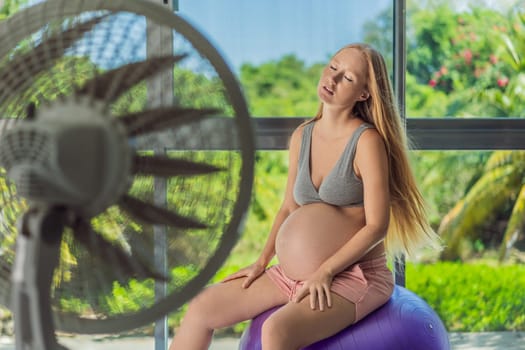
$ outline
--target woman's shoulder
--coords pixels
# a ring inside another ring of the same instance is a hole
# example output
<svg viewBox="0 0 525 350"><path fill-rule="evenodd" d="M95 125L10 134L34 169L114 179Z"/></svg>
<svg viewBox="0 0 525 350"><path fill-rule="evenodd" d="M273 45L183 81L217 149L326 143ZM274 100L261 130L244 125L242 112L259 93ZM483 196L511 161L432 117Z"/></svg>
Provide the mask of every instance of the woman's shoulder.
<svg viewBox="0 0 525 350"><path fill-rule="evenodd" d="M292 133L289 142L289 148L292 149L292 148L299 149L301 144L303 135L305 128L306 128L313 123L315 122L311 120L302 123L295 128Z"/></svg>
<svg viewBox="0 0 525 350"><path fill-rule="evenodd" d="M369 124L363 123L363 130L359 138L358 143L358 147L363 146L359 148L366 149L376 149L378 146L381 150L385 148L385 141L377 129L373 125Z"/></svg>
<svg viewBox="0 0 525 350"><path fill-rule="evenodd" d="M312 124L316 122L313 120L307 120L296 127L292 133L291 138L294 139L301 139L305 129L311 127Z"/></svg>
<svg viewBox="0 0 525 350"><path fill-rule="evenodd" d="M304 124L303 126L302 124L297 127L294 130L291 135L289 142L289 148L290 150L298 148L301 142L302 137L304 129Z"/></svg>
<svg viewBox="0 0 525 350"><path fill-rule="evenodd" d="M359 139L378 140L382 140L382 137L379 132L374 125L366 122L364 122L359 125L358 129L360 128L362 129L361 134L361 138Z"/></svg>

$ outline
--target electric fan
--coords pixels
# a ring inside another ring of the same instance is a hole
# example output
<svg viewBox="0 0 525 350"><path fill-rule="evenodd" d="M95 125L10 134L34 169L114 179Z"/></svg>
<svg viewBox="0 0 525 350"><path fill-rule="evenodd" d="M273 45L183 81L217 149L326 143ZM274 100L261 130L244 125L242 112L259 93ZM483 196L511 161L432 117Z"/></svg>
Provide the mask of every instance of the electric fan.
<svg viewBox="0 0 525 350"><path fill-rule="evenodd" d="M14 310L17 348L51 349L60 348L55 339L54 330L86 334L114 333L146 325L184 304L208 282L222 264L237 240L250 199L253 174L254 150L252 128L246 105L236 80L216 49L185 20L160 5L143 0L49 0L25 9L0 23L0 302Z"/></svg>

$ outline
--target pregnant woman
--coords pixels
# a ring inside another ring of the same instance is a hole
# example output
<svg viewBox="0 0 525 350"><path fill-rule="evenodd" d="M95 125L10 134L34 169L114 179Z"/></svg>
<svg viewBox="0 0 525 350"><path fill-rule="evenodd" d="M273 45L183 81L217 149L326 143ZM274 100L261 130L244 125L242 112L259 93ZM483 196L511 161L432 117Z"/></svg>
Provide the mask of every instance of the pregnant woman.
<svg viewBox="0 0 525 350"><path fill-rule="evenodd" d="M317 116L301 125L292 134L289 147L289 174L284 200L278 212L264 248L256 262L203 291L193 299L180 326L176 331L170 350L199 350L208 348L214 330L247 320L274 306L284 305L266 320L262 328L262 348L266 350L296 350L330 336L358 321L390 299L394 284L392 272L387 268L387 257L412 252L421 245L438 243L438 239L427 223L422 196L418 190L409 166L406 141L383 57L375 49L363 44L353 44L339 50L322 71L317 90L321 103ZM267 267L276 254L278 265Z"/></svg>

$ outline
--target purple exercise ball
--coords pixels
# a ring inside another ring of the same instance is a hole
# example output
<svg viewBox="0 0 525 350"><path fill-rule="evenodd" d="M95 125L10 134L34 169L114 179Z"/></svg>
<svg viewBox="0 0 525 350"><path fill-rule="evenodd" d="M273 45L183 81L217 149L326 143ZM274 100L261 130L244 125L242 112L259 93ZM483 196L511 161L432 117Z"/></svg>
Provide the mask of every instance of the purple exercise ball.
<svg viewBox="0 0 525 350"><path fill-rule="evenodd" d="M384 305L354 325L352 325L331 337L306 347L302 350L344 350L348 349L371 350L451 350L447 332L440 318L426 302L414 293L400 286L396 285L391 299ZM261 327L264 322L279 307L275 307L261 314L254 318L241 337L239 350L261 350Z"/></svg>

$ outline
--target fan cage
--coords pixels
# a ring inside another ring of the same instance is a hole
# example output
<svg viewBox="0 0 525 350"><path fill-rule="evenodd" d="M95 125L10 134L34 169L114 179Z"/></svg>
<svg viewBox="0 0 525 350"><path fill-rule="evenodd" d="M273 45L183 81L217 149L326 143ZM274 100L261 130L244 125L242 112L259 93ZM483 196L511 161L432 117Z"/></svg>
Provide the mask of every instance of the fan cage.
<svg viewBox="0 0 525 350"><path fill-rule="evenodd" d="M151 52L164 52L163 43L148 40L159 28L173 36L171 55L186 54L186 58L178 64L162 71L150 80L135 85L112 101L104 99L109 117L118 121L127 115L159 107L216 108L221 112L208 118L129 138L129 145L138 156L159 155L213 165L223 170L215 173L190 177L178 176L166 179L137 173L127 194L149 203L159 203L168 209L206 224L206 229L163 227L166 239L167 271L170 278L164 298L155 294L154 279L138 280L119 267L119 262L101 259L78 243L70 229L66 229L61 246L61 258L52 283L52 300L57 329L69 332L92 333L116 332L144 325L181 306L212 277L236 242L249 201L253 171L253 143L247 109L234 77L218 52L189 24L175 15L144 1L91 2L76 0L51 0L27 9L0 24L0 134L27 119L27 105L34 104L38 119L38 108L59 103L65 97L75 94L79 87L108 71L136 62L143 62L151 57ZM155 266L156 230L159 226L141 222L114 204L90 221L94 231L147 265ZM0 222L0 284L9 286L7 279L12 269L17 231L16 222L29 205L24 199L18 196L15 185L8 180L4 169L0 168L1 217ZM68 30L102 15L101 21L71 44L67 41ZM129 76L122 75L111 82L106 97L116 90ZM8 305L10 288L1 288L0 301ZM160 97L166 88L173 89L173 95L168 101ZM96 91L90 91L89 96L97 101ZM65 53L54 60L57 51ZM41 55L31 54L41 48Z"/></svg>

